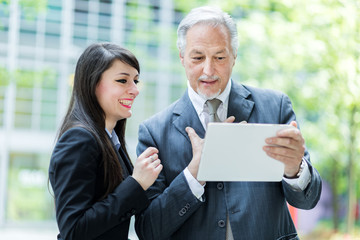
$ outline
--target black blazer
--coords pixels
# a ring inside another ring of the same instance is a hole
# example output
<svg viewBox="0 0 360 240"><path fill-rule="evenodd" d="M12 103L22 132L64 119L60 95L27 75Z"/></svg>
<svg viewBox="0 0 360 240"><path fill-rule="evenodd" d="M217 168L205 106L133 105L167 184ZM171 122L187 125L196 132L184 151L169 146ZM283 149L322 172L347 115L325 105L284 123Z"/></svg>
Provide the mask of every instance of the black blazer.
<svg viewBox="0 0 360 240"><path fill-rule="evenodd" d="M118 154L119 160L124 169L124 181L119 184L115 189L113 193L109 194L104 200L98 201L96 199L103 195L105 191L103 184L103 168L101 162L102 158L100 147L91 133L84 128L76 127L65 132L58 141L51 157L49 169L49 177L55 195L56 215L58 225L60 232L57 239L64 239L69 240L74 239L78 240L83 239L104 239L108 240L115 239L128 239L128 235L130 220L131 216L141 211L147 206L149 202L145 192L135 179L129 176L132 172L132 167L129 161L124 154ZM122 153L121 147L118 152Z"/></svg>

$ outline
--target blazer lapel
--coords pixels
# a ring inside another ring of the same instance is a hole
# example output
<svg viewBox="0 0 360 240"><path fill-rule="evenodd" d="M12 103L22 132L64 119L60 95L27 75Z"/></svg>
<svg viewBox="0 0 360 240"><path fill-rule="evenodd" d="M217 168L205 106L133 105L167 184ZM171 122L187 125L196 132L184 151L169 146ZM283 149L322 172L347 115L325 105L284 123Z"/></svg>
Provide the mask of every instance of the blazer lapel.
<svg viewBox="0 0 360 240"><path fill-rule="evenodd" d="M242 85L238 84L231 80L232 82L232 86L229 97L228 112L228 117L230 116L234 116L235 118L235 122L247 121L248 123L249 118L254 106L254 102L248 99L251 95L251 93Z"/></svg>
<svg viewBox="0 0 360 240"><path fill-rule="evenodd" d="M199 137L204 138L205 132L205 131L201 123L196 111L191 102L188 96L188 94L186 90L184 94L179 100L176 104L173 111L174 116L174 120L173 123L175 127L182 134L190 141L186 132L185 129L188 126L193 128L199 136Z"/></svg>
<svg viewBox="0 0 360 240"><path fill-rule="evenodd" d="M120 163L123 169L123 174L126 176L131 175L133 171L133 168L131 164L129 159L126 156L122 148L122 146L121 145L119 149L117 152L115 148L115 150L119 158Z"/></svg>

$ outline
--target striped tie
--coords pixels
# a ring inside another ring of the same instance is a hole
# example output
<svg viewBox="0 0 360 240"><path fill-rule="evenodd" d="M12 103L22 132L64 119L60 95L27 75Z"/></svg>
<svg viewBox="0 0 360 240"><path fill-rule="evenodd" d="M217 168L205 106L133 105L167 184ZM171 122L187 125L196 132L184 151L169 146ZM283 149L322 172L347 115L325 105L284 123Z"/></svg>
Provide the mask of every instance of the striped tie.
<svg viewBox="0 0 360 240"><path fill-rule="evenodd" d="M221 103L221 100L214 98L214 99L206 101L206 104L209 110L209 116L210 114L209 122L221 122L221 121L218 116L217 111L218 108Z"/></svg>

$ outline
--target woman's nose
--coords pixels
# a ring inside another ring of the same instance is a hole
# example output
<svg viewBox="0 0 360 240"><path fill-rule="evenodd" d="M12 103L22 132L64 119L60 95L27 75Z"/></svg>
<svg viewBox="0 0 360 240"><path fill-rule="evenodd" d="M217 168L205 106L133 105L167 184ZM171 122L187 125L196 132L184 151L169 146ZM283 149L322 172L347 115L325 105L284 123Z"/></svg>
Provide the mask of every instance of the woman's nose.
<svg viewBox="0 0 360 240"><path fill-rule="evenodd" d="M139 91L137 86L134 81L129 88L128 90L129 94L134 95L136 97L139 93Z"/></svg>

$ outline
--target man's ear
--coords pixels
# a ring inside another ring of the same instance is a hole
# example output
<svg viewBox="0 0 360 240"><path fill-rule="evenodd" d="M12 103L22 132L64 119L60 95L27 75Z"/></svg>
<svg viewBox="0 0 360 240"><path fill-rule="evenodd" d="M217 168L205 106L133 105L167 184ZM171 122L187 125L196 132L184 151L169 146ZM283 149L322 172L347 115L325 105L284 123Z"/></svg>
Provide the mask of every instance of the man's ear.
<svg viewBox="0 0 360 240"><path fill-rule="evenodd" d="M184 66L184 58L181 53L181 51L179 51L179 57L182 65Z"/></svg>
<svg viewBox="0 0 360 240"><path fill-rule="evenodd" d="M234 57L233 67L235 65L237 56L236 54Z"/></svg>

